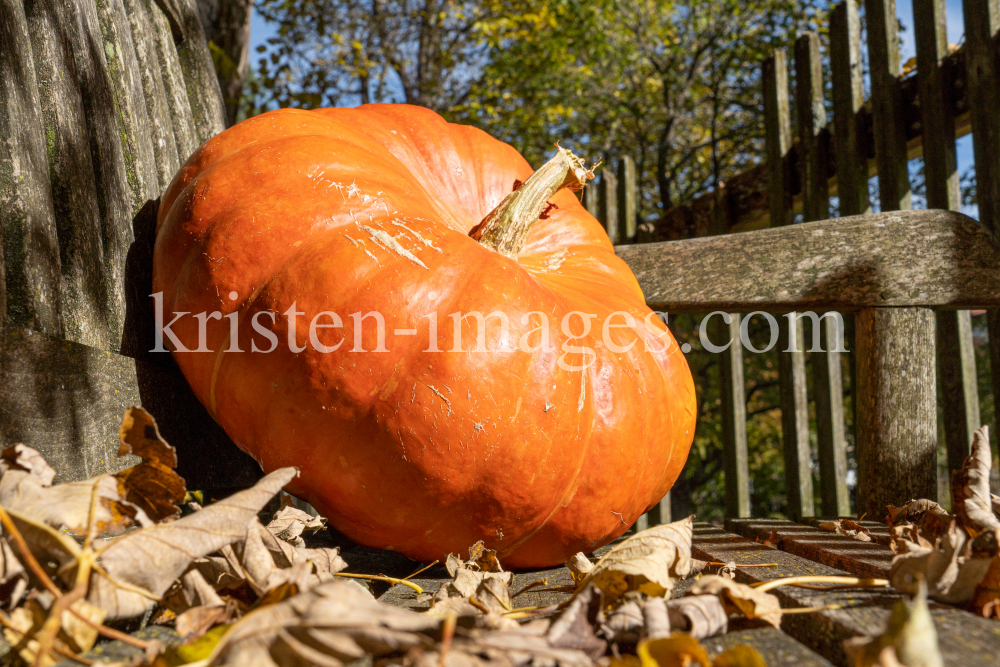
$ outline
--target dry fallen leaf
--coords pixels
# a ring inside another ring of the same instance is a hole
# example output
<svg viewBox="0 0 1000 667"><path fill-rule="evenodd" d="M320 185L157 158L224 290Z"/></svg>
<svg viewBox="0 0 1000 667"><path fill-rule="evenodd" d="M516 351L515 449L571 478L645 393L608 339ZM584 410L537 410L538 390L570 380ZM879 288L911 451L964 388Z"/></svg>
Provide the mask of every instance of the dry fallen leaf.
<svg viewBox="0 0 1000 667"><path fill-rule="evenodd" d="M274 536L293 545L297 548L305 548L305 543L301 536L304 531L314 532L323 528L326 522L325 518L311 515L298 508L290 506L285 506L280 509L266 527Z"/></svg>
<svg viewBox="0 0 1000 667"><path fill-rule="evenodd" d="M831 522L825 522L818 524L818 528L825 531L832 532L840 535L844 535L863 542L872 542L871 530L849 519L838 519Z"/></svg>
<svg viewBox="0 0 1000 667"><path fill-rule="evenodd" d="M579 585L583 581L593 568L594 564L582 552L578 552L564 564L570 571L574 582Z"/></svg>
<svg viewBox="0 0 1000 667"><path fill-rule="evenodd" d="M153 605L194 560L212 553L227 545L245 539L247 525L277 492L297 475L295 468L283 468L269 474L252 487L171 523L161 524L127 534L98 548L100 568L92 572L88 598L90 602L107 610L111 619L130 618L143 613Z"/></svg>
<svg viewBox="0 0 1000 667"><path fill-rule="evenodd" d="M888 514L886 518L886 523L890 525L895 525L915 523L919 523L926 513L942 515L948 514L939 504L933 501L925 499L912 500L900 507L888 505Z"/></svg>
<svg viewBox="0 0 1000 667"><path fill-rule="evenodd" d="M974 433L971 454L965 461L961 471L952 471L952 511L962 520L964 527L983 530L1000 528L1000 521L993 512L989 481L992 459L992 454L988 438L988 426L983 426Z"/></svg>
<svg viewBox="0 0 1000 667"><path fill-rule="evenodd" d="M692 595L666 601L666 605L669 618L670 626L673 630L686 632L699 639L725 634L728 630L728 615L718 595Z"/></svg>
<svg viewBox="0 0 1000 667"><path fill-rule="evenodd" d="M927 587L922 583L918 585L915 598L911 601L900 600L894 607L886 631L879 637L856 637L844 641L845 651L855 667L943 667L943 662L938 646L936 631L927 605Z"/></svg>
<svg viewBox="0 0 1000 667"><path fill-rule="evenodd" d="M120 448L117 456L132 454L140 457L143 461L114 475L120 481L127 501L141 508L150 519L157 523L174 519L180 516L180 505L186 494L185 481L174 470L177 464L176 450L163 439L152 416L141 407L133 407L126 411L120 430Z"/></svg>
<svg viewBox="0 0 1000 667"><path fill-rule="evenodd" d="M983 579L977 587L973 597L972 606L974 611L987 618L995 618L1000 620L1000 556L993 559Z"/></svg>
<svg viewBox="0 0 1000 667"><path fill-rule="evenodd" d="M600 559L580 584L580 588L591 583L604 592L606 602L610 604L629 591L639 591L651 596L667 596L677 581L687 576L691 566L691 547L693 535L693 516L674 523L656 526L638 533L619 544Z"/></svg>
<svg viewBox="0 0 1000 667"><path fill-rule="evenodd" d="M22 564L10 546L6 537L0 537L0 586L4 587L5 595L0 600L0 604L9 604L10 608L14 608L27 590L28 582L28 576ZM13 586L7 586L11 582L15 582Z"/></svg>
<svg viewBox="0 0 1000 667"><path fill-rule="evenodd" d="M778 599L773 595L716 575L707 575L695 582L690 591L692 595L714 595L719 597L726 611L730 613L738 611L748 618L760 618L780 629L782 612Z"/></svg>
<svg viewBox="0 0 1000 667"><path fill-rule="evenodd" d="M594 629L600 626L603 619L603 597L597 588L589 586L574 598L558 619L553 622L546 635L550 646L581 651L595 661L604 655L608 643L597 636Z"/></svg>
<svg viewBox="0 0 1000 667"><path fill-rule="evenodd" d="M998 547L995 531L985 531L972 540L954 518L945 533L936 539L933 546L927 547L903 540L897 540L898 546L902 546L901 552L894 556L892 561L890 581L896 589L909 593L916 593L918 586L926 586L935 600L950 603L966 602L972 599L976 589L985 576L991 561L997 555Z"/></svg>
<svg viewBox="0 0 1000 667"><path fill-rule="evenodd" d="M370 655L376 657L417 648L428 650L434 647L432 636L439 632L443 619L380 603L365 589L351 581L335 580L279 603L253 611L234 624L216 647L207 663L212 666L255 667L276 667L280 665L339 665Z"/></svg>

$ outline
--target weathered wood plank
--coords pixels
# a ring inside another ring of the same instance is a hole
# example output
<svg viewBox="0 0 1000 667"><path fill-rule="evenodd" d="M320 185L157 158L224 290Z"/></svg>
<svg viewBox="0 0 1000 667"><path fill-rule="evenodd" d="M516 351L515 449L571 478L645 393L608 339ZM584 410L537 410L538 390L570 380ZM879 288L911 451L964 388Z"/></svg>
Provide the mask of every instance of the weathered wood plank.
<svg viewBox="0 0 1000 667"><path fill-rule="evenodd" d="M873 578L889 578L893 553L887 546L874 542L863 542L850 537L820 530L814 526L804 525L781 519L735 519L726 521L726 529L751 540L766 540L775 532L778 549L810 560L843 570L858 577Z"/></svg>
<svg viewBox="0 0 1000 667"><path fill-rule="evenodd" d="M900 498L934 498L936 494L936 438L935 325L933 312L926 309L903 309L881 310L864 309L857 314L855 322L857 381L855 418L859 482L858 489L858 510L876 516L889 503L898 503ZM909 210L911 206L905 133L906 124L899 85L898 23L894 0L865 0L873 112L881 210Z"/></svg>
<svg viewBox="0 0 1000 667"><path fill-rule="evenodd" d="M860 22L856 0L845 0L835 6L830 16L830 57L832 77L832 96L836 153L836 179L839 202L839 212L841 216L860 215L870 212L868 193L868 152L864 145L867 115L864 109L863 86L863 63L860 46Z"/></svg>
<svg viewBox="0 0 1000 667"><path fill-rule="evenodd" d="M970 454L973 433L981 426L976 362L972 333L971 315L968 310L936 312L937 330L938 377L940 381L944 432L948 456L948 470L960 470L965 459Z"/></svg>
<svg viewBox="0 0 1000 667"><path fill-rule="evenodd" d="M815 507L812 472L807 385L804 350L800 345L804 337L802 320L794 317L794 325L779 326L778 347L779 391L781 407L783 451L786 489L789 515L798 518L815 516ZM791 345L790 332L795 331L796 345Z"/></svg>
<svg viewBox="0 0 1000 667"><path fill-rule="evenodd" d="M977 185L978 216L981 223L996 236L1000 236L1000 87L996 84L1000 76L1000 61L998 57L997 34L1000 29L1000 0L964 0L963 6L966 35L966 73L968 106L972 129ZM996 347L1000 339L1000 311L991 311L988 318L989 336L991 343L991 377L992 393L995 398L1000 396L1000 348Z"/></svg>
<svg viewBox="0 0 1000 667"><path fill-rule="evenodd" d="M827 130L819 36L815 33L806 33L796 41L796 87L798 118L801 180L803 192L803 215L806 222L829 218L829 199L827 169L830 137ZM825 319L819 327L824 351L812 356L812 361L822 506L824 514L847 514L850 510L846 482L846 443L844 435L843 394L839 338L840 332Z"/></svg>
<svg viewBox="0 0 1000 667"><path fill-rule="evenodd" d="M872 109L876 159L879 177L879 195L881 210L907 210L911 208L911 190L907 173L906 124L899 79L900 71L898 28L895 0L865 0L870 72L872 93L869 101Z"/></svg>
<svg viewBox="0 0 1000 667"><path fill-rule="evenodd" d="M62 38L72 51L75 65L75 80L81 95L99 214L100 255L96 259L101 265L99 286L95 288L100 295L100 310L107 333L107 349L117 349L120 343L125 317L125 302L123 294L125 260L130 241L135 192L131 187L115 100L115 90L108 69L105 44L95 4L90 1L75 4L76 24L69 21L73 13L67 9L63 13L69 26L62 33ZM86 191L86 175L74 188L81 197ZM83 227L71 233L84 234Z"/></svg>
<svg viewBox="0 0 1000 667"><path fill-rule="evenodd" d="M166 91L161 78L159 63L155 42L155 32L145 3L141 0L123 0L131 31L142 90L144 96L157 177L156 192L161 193L166 189L180 165L175 140L172 120L168 105Z"/></svg>
<svg viewBox="0 0 1000 667"><path fill-rule="evenodd" d="M700 640L711 660L724 651L739 645L750 646L758 652L769 667L829 667L833 665L827 659L810 650L802 644L775 628L769 626L751 629L730 631L723 635Z"/></svg>
<svg viewBox="0 0 1000 667"><path fill-rule="evenodd" d="M945 90L943 65L948 49L946 17L946 4L944 0L914 0L914 15L923 135L924 161L927 208L961 210L961 203L955 144L954 120L947 99L949 92ZM937 313L938 376L940 380L944 428L950 469L959 469L969 453L973 433L980 426L978 385L969 311Z"/></svg>
<svg viewBox="0 0 1000 667"><path fill-rule="evenodd" d="M858 468L858 512L873 517L883 517L888 504L899 505L913 498L937 498L936 465L936 405L934 312L928 309L864 309L857 314L857 372L856 441Z"/></svg>
<svg viewBox="0 0 1000 667"><path fill-rule="evenodd" d="M605 228L612 243L620 243L620 227L617 178L611 169L602 172L600 187L600 219Z"/></svg>
<svg viewBox="0 0 1000 667"><path fill-rule="evenodd" d="M966 47L966 84L977 179L977 194L980 222L995 234L1000 230L1000 88L997 84L1000 74L997 55L996 35L1000 27L1000 0L963 0Z"/></svg>
<svg viewBox="0 0 1000 667"><path fill-rule="evenodd" d="M120 289L120 285L108 285L105 280L101 231L101 216L84 99L86 67L79 67L75 52L79 52L86 28L79 3L29 0L24 4L29 27L40 90L40 108L44 121L48 147L48 163L60 252L61 280L61 314L65 339L109 350L118 341L112 341L106 321L108 292Z"/></svg>
<svg viewBox="0 0 1000 667"><path fill-rule="evenodd" d="M959 213L936 210L920 210L856 216L723 236L616 247L616 253L632 268L651 308L674 313L718 310L747 312L759 308L790 311L912 306L946 308L1000 306L1000 245L975 221Z"/></svg>
<svg viewBox="0 0 1000 667"><path fill-rule="evenodd" d="M843 640L853 636L878 634L883 631L889 618L891 606L904 596L891 589L844 589L824 591L792 587L782 587L770 591L778 597L782 607L814 607L835 604L844 605L839 609L830 609L807 614L786 615L782 620L782 630L835 664L849 665L842 647ZM751 541L705 524L696 524L693 557L740 564L779 563L777 568L737 568L736 581L752 583L788 576L811 575L848 575L845 571L830 567L781 551L764 547ZM949 667L991 666L1000 650L1000 624L948 606L935 604L931 609L944 662Z"/></svg>
<svg viewBox="0 0 1000 667"><path fill-rule="evenodd" d="M808 403L804 355L801 349L789 347L787 330L783 330L779 337L778 358L780 400L782 419L782 434L789 513L797 517L813 515L812 481L808 431ZM771 226L776 228L791 223L792 174L788 156L792 141L788 91L787 60L785 51L781 49L775 51L764 64L763 75L767 164L769 173L768 196Z"/></svg>
<svg viewBox="0 0 1000 667"><path fill-rule="evenodd" d="M0 333L0 448L22 442L40 451L58 473L57 482L77 480L130 465L116 456L119 444L119 429L124 411L132 405L142 405L156 417L162 435L178 449L178 471L191 489L211 490L222 487L250 486L260 475L259 466L233 444L195 398L179 369L169 359L166 365L137 360L110 352L10 326Z"/></svg>
<svg viewBox="0 0 1000 667"><path fill-rule="evenodd" d="M136 214L145 202L158 196L154 154L137 59L129 25L122 0L94 0L103 41L104 63L111 85L128 180L132 196L132 213ZM122 230L126 248L131 241L131 229Z"/></svg>
<svg viewBox="0 0 1000 667"><path fill-rule="evenodd" d="M175 34L175 42L186 85L188 97L196 129L196 135L199 145L225 129L225 112L222 94L209 49L200 20L195 0L156 0L161 6L170 8L166 16L176 16L184 38L180 42Z"/></svg>
<svg viewBox="0 0 1000 667"><path fill-rule="evenodd" d="M583 190L584 205L588 212L597 219L600 220L601 212L600 212L599 189L599 182L592 182Z"/></svg>
<svg viewBox="0 0 1000 667"><path fill-rule="evenodd" d="M170 116L179 163L184 163L197 147L199 143L182 70L169 21L163 11L154 0L141 0L147 9L153 30L151 38L154 42L159 66L159 77L163 83L168 109Z"/></svg>
<svg viewBox="0 0 1000 667"><path fill-rule="evenodd" d="M621 158L618 171L619 193L619 213L620 217L619 228L622 236L621 243L635 243L637 233L637 203L638 193L635 163L631 156L626 155Z"/></svg>
<svg viewBox="0 0 1000 667"><path fill-rule="evenodd" d="M791 179L786 158L791 147L792 140L789 109L787 67L787 56L784 49L778 49L764 62L762 75L765 119L765 137L768 178L768 199L771 227L779 227L788 224L791 220L790 211Z"/></svg>
<svg viewBox="0 0 1000 667"><path fill-rule="evenodd" d="M725 314L717 314L709 320L708 324L711 338L717 346L725 348L719 359L723 460L725 480L725 516L736 517L750 516L749 477L746 426L745 387L740 326L741 319L739 313L729 313L730 321L725 321Z"/></svg>
<svg viewBox="0 0 1000 667"><path fill-rule="evenodd" d="M0 151L0 240L3 258L4 283L0 293L7 303L3 317L10 325L26 327L57 336L63 334L59 310L60 290L59 247L46 156L46 141L27 21L20 0L1 0L0 5Z"/></svg>
<svg viewBox="0 0 1000 667"><path fill-rule="evenodd" d="M821 512L827 516L841 516L850 514L850 500L846 481L847 465L841 356L836 350L844 347L845 333L830 316L822 318L820 325L820 341L826 351L812 357L813 379L813 390L816 403L817 440L820 483Z"/></svg>

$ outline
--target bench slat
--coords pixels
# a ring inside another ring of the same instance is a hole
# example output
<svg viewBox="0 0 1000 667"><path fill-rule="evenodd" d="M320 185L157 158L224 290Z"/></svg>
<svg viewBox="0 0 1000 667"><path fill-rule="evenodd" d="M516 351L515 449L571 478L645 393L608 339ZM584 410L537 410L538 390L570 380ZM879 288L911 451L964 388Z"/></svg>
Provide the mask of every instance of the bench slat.
<svg viewBox="0 0 1000 667"><path fill-rule="evenodd" d="M201 144L225 129L225 112L221 90L196 5L194 0L156 0L160 4L170 6L172 14L178 18L184 38L176 47L186 83L186 87L196 129L197 144Z"/></svg>
<svg viewBox="0 0 1000 667"><path fill-rule="evenodd" d="M768 667L831 667L832 663L781 631L771 626L751 629L730 631L724 635L701 640L711 660L724 651L738 645L747 645L757 650Z"/></svg>
<svg viewBox="0 0 1000 667"><path fill-rule="evenodd" d="M102 240L102 209L120 210L123 221L128 206L127 195L117 196L106 189L113 202L101 202L96 178L92 151L97 147L99 159L109 153L99 148L118 141L113 117L108 124L88 113L103 105L111 106L111 91L106 77L98 76L102 69L94 60L89 43L87 18L82 12L82 3L57 3L34 0L25 4L38 80L42 113L48 145L48 163L61 258L61 311L64 338L108 350L116 343L108 327L107 312L113 301L110 296L118 286L107 281ZM110 151L110 162L121 159L120 149Z"/></svg>
<svg viewBox="0 0 1000 667"><path fill-rule="evenodd" d="M135 51L142 90L145 101L152 145L155 158L154 164L157 174L157 193L166 189L180 165L174 135L173 125L168 108L165 89L161 79L159 62L154 41L154 32L146 4L141 0L123 0L128 19Z"/></svg>
<svg viewBox="0 0 1000 667"><path fill-rule="evenodd" d="M853 636L879 634L886 626L892 606L904 595L890 589L843 589L829 592L793 587L781 587L772 591L780 600L782 607L811 607L842 603L844 608L784 616L781 629L835 664L848 665L842 646L843 640ZM765 547L752 541L706 524L696 524L693 554L696 558L741 563L779 563L778 568L763 568L737 569L737 581L748 583L767 581L788 576L811 575L848 575L845 571L808 560L780 550ZM975 667L993 665L1000 650L1000 623L945 605L933 604L931 611L945 665L956 667Z"/></svg>
<svg viewBox="0 0 1000 667"><path fill-rule="evenodd" d="M153 30L151 38L155 44L155 53L158 60L159 75L164 87L168 112L170 116L179 164L185 162L198 145L195 125L177 50L169 22L162 9L152 0L140 0L148 11Z"/></svg>
<svg viewBox="0 0 1000 667"><path fill-rule="evenodd" d="M5 320L12 325L27 327L53 335L62 335L62 327L59 312L59 253L46 156L45 137L27 22L20 0L0 0L0 140L0 268L3 276L0 281L0 326Z"/></svg>
<svg viewBox="0 0 1000 667"><path fill-rule="evenodd" d="M772 311L918 306L950 308L1000 306L1000 247L976 221L955 211L917 210L848 217L735 234L661 243L616 246L615 251L633 269L650 307L671 312L748 312L761 309Z"/></svg>
<svg viewBox="0 0 1000 667"><path fill-rule="evenodd" d="M839 535L810 526L779 519L735 519L726 521L726 529L747 538L766 540L774 530L780 540L779 549L817 562L841 569L856 576L871 578L888 578L893 554L888 547L877 542L863 542L844 535Z"/></svg>

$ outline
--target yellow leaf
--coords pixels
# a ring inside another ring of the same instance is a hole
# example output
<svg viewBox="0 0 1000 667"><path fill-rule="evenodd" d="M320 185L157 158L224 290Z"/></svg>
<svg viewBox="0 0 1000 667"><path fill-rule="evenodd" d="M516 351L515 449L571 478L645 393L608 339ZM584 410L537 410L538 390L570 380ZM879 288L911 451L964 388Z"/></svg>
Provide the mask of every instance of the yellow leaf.
<svg viewBox="0 0 1000 667"><path fill-rule="evenodd" d="M674 633L667 637L642 641L638 646L637 652L642 667L688 667L695 664L705 667L712 667L705 650L697 640L685 633Z"/></svg>
<svg viewBox="0 0 1000 667"><path fill-rule="evenodd" d="M767 666L761 655L753 648L745 645L737 645L725 651L715 658L713 662L713 667L767 667Z"/></svg>

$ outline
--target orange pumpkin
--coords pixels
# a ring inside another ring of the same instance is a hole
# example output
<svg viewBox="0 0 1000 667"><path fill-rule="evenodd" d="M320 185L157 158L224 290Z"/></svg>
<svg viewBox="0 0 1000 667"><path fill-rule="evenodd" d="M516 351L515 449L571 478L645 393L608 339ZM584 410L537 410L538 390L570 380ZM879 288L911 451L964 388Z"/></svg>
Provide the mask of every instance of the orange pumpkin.
<svg viewBox="0 0 1000 667"><path fill-rule="evenodd" d="M173 345L176 360L200 400L236 443L268 470L294 464L302 473L287 490L311 503L340 531L362 544L394 550L421 562L462 551L481 538L514 568L560 564L577 551L589 552L617 537L670 489L685 463L695 428L694 387L684 356L657 317L651 314L633 274L615 255L606 233L569 188L540 188L541 178L513 148L472 127L450 124L429 110L405 105L369 105L354 109L279 110L247 120L209 140L187 161L161 200L154 260L154 292L162 292L164 324L188 352ZM513 219L515 244L487 243L491 230L478 225L524 193L513 209L532 219ZM587 175L574 164L562 185L580 186ZM378 346L378 318L384 318L384 343ZM549 346L544 346L542 319L549 322ZM491 316L480 330L473 312Z"/></svg>

